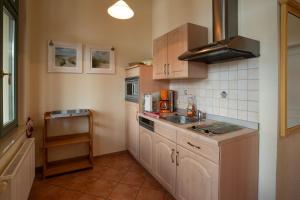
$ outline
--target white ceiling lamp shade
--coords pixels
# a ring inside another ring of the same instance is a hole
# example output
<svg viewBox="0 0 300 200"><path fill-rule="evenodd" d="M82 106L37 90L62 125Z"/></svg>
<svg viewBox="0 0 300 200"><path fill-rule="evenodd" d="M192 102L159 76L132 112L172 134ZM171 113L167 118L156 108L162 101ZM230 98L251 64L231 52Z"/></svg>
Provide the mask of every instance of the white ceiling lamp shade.
<svg viewBox="0 0 300 200"><path fill-rule="evenodd" d="M134 16L134 12L133 11L128 5L125 1L121 0L120 0L116 2L116 3L109 7L107 11L109 15L115 18L120 19L129 19L133 17Z"/></svg>

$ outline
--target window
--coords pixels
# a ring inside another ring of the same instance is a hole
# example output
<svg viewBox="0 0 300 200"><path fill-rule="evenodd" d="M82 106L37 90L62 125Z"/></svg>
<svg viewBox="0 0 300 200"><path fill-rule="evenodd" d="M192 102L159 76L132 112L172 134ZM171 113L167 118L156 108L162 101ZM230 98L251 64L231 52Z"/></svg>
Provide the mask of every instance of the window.
<svg viewBox="0 0 300 200"><path fill-rule="evenodd" d="M17 62L17 8L16 10L17 0L0 0L1 10L1 21L2 31L0 36L1 38L0 43L2 47L2 55L0 55L0 91L2 96L0 99L0 110L2 114L0 117L0 137L3 136L17 126Z"/></svg>

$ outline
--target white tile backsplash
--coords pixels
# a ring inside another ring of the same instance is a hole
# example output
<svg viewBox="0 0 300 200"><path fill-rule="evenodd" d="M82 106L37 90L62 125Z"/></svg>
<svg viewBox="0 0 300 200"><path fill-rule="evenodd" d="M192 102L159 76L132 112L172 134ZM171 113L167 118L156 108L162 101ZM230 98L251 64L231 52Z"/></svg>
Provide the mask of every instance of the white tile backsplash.
<svg viewBox="0 0 300 200"><path fill-rule="evenodd" d="M247 80L248 78L248 70L247 69L245 70L238 70L238 80Z"/></svg>
<svg viewBox="0 0 300 200"><path fill-rule="evenodd" d="M247 113L247 111L244 111L238 110L238 119L243 120L248 120Z"/></svg>
<svg viewBox="0 0 300 200"><path fill-rule="evenodd" d="M247 101L248 99L247 94L247 90L238 90L238 100L240 100Z"/></svg>
<svg viewBox="0 0 300 200"><path fill-rule="evenodd" d="M259 80L248 80L248 90L258 90L259 88Z"/></svg>
<svg viewBox="0 0 300 200"><path fill-rule="evenodd" d="M247 90L248 85L248 81L246 80L238 80L238 89L241 90Z"/></svg>
<svg viewBox="0 0 300 200"><path fill-rule="evenodd" d="M238 74L237 75L237 70L232 70L234 71L229 71L229 79L230 81L235 80L237 80Z"/></svg>
<svg viewBox="0 0 300 200"><path fill-rule="evenodd" d="M226 81L229 80L229 71L224 71L220 72L220 80Z"/></svg>
<svg viewBox="0 0 300 200"><path fill-rule="evenodd" d="M229 109L228 112L228 117L235 118L237 119L238 115L237 112L238 114L238 110L236 109Z"/></svg>
<svg viewBox="0 0 300 200"><path fill-rule="evenodd" d="M258 75L259 73L257 68L252 68L254 69L248 69L248 79L258 79L259 78Z"/></svg>
<svg viewBox="0 0 300 200"><path fill-rule="evenodd" d="M247 104L248 106L248 102L246 101L240 101L239 99L238 104L238 110L245 111L247 111L248 107Z"/></svg>
<svg viewBox="0 0 300 200"><path fill-rule="evenodd" d="M210 114L220 115L237 119L259 122L259 102L258 104L259 96L259 72L258 65L259 67L258 59L249 59L247 60L235 61L226 63L209 65L208 70L208 78L196 81L184 80L174 80L170 82L170 88L174 90L178 91L178 107L184 109L187 107L187 100L188 96L183 91L187 90L188 94L196 95L197 108L205 111ZM222 98L220 94L223 90L228 94L226 98Z"/></svg>

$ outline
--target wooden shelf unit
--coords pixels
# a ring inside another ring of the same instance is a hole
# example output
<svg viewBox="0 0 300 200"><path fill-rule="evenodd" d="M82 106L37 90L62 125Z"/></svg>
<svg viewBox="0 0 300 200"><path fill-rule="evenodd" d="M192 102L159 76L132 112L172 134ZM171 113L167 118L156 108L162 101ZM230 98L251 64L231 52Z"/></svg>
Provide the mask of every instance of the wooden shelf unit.
<svg viewBox="0 0 300 200"><path fill-rule="evenodd" d="M48 170L44 171L44 177L51 176L77 170L90 168L94 166L93 165L89 160L89 157L87 156L83 156L81 157L77 157L69 159L62 160L50 162L47 163L47 169Z"/></svg>
<svg viewBox="0 0 300 200"><path fill-rule="evenodd" d="M72 115L68 116L55 117L51 117L51 112L46 112L44 115L44 131L43 140L44 154L43 173L43 177L46 177L64 173L93 167L93 118L92 113L89 109L85 115L75 116ZM61 120L71 118L76 117L88 117L88 132L67 134L66 135L52 136L48 136L48 122L51 120ZM75 157L67 159L55 161L48 161L48 150L52 148L75 144L81 144L85 143L89 146L89 154L85 156Z"/></svg>

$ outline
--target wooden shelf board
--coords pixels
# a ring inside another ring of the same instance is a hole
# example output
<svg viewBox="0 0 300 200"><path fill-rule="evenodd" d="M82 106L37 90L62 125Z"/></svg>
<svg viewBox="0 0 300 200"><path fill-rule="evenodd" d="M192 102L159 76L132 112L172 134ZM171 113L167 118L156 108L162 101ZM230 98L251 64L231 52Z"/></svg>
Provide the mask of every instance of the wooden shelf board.
<svg viewBox="0 0 300 200"><path fill-rule="evenodd" d="M88 156L85 156L81 157L76 157L74 158L57 161L55 161L47 163L46 167L44 171L44 176L50 176L64 173L78 170L83 169L85 169L93 167L93 165L90 161Z"/></svg>
<svg viewBox="0 0 300 200"><path fill-rule="evenodd" d="M84 114L75 114L71 115L73 114L63 116L59 116L53 117L51 114L51 112L47 112L44 114L44 118L45 120L60 119L73 118L88 117L91 115L91 111L89 110L88 109L88 113Z"/></svg>
<svg viewBox="0 0 300 200"><path fill-rule="evenodd" d="M46 148L50 148L60 146L74 144L87 143L91 141L91 138L89 133L80 133L76 134L66 135L61 136L47 137L45 143L44 147Z"/></svg>

